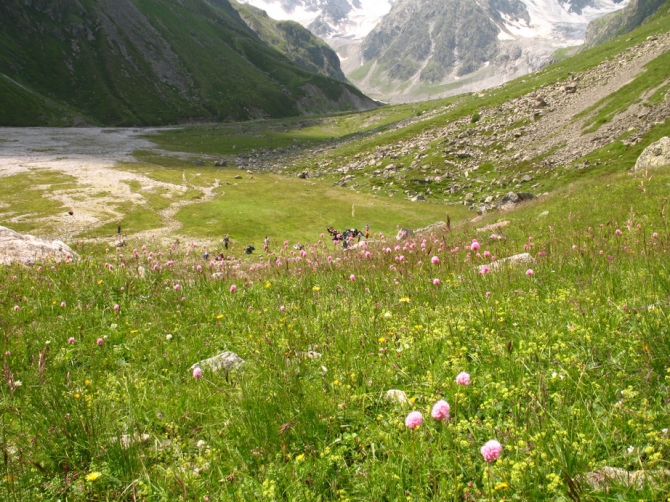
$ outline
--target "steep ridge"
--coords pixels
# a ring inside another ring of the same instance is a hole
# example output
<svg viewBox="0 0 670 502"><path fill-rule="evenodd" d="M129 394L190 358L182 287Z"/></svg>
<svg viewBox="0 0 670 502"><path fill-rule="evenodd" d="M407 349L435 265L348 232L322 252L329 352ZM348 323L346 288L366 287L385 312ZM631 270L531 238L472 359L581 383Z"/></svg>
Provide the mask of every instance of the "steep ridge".
<svg viewBox="0 0 670 502"><path fill-rule="evenodd" d="M333 49L297 22L291 21L277 21L269 17L266 12L251 5L238 3L233 0L232 4L245 22L265 43L284 54L301 67L309 71L321 74L345 82L346 78L341 69L339 58Z"/></svg>
<svg viewBox="0 0 670 502"><path fill-rule="evenodd" d="M79 0L75 1L9 0L0 4L0 73L5 75L0 86L11 91L0 93L0 125L58 125L84 123L111 125L155 125L194 121L225 121L374 108L376 104L348 85L305 70L258 38L227 0Z"/></svg>

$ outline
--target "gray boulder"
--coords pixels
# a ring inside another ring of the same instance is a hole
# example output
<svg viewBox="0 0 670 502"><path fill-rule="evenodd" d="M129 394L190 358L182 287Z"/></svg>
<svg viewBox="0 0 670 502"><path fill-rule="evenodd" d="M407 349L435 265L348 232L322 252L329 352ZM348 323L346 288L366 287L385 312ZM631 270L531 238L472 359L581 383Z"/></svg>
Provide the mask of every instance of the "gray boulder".
<svg viewBox="0 0 670 502"><path fill-rule="evenodd" d="M233 352L227 351L215 356L198 362L190 367L191 372L196 368L207 369L213 372L223 370L227 373L245 364L246 361Z"/></svg>
<svg viewBox="0 0 670 502"><path fill-rule="evenodd" d="M635 172L667 166L670 166L670 138L666 136L654 143L648 146L641 154L636 162L634 169Z"/></svg>
<svg viewBox="0 0 670 502"><path fill-rule="evenodd" d="M72 249L60 240L50 241L37 238L31 235L22 235L6 227L0 226L0 264L8 265L14 262L25 263L31 263L48 259L63 260L69 258L76 258L79 256Z"/></svg>

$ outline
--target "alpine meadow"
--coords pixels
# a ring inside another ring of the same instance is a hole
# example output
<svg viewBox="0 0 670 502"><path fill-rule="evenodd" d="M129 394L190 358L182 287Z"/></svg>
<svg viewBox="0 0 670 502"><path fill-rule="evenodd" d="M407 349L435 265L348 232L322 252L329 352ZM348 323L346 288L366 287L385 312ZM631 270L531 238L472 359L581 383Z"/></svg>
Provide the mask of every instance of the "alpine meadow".
<svg viewBox="0 0 670 502"><path fill-rule="evenodd" d="M550 64L499 86L433 100L386 106L349 84L334 50L295 22L271 20L262 9L225 0L10 1L0 6L0 322L0 500L77 502L270 501L670 501L670 4L632 2L589 25L593 44L556 51ZM374 78L402 69L387 52ZM370 40L392 44L383 34L397 16L382 21ZM391 13L410 8L410 1L399 0ZM466 56L481 66L475 49Z"/></svg>

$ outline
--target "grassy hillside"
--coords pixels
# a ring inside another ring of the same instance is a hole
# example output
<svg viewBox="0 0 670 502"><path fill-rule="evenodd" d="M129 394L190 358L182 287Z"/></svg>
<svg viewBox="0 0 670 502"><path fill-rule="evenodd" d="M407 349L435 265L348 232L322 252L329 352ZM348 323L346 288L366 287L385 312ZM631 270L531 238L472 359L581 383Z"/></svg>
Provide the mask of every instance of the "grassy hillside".
<svg viewBox="0 0 670 502"><path fill-rule="evenodd" d="M359 109L374 105L353 88L302 69L285 56L263 43L245 24L227 0L188 0L181 2L170 0L84 0L75 4L60 0L46 4L34 1L22 2L12 0L0 6L0 71L35 95L17 100L12 93L0 93L0 115L3 125L58 125L73 121L71 113L54 114L53 103L72 110L90 122L109 125L139 125L202 121L244 120L249 118L291 116L303 113Z"/></svg>

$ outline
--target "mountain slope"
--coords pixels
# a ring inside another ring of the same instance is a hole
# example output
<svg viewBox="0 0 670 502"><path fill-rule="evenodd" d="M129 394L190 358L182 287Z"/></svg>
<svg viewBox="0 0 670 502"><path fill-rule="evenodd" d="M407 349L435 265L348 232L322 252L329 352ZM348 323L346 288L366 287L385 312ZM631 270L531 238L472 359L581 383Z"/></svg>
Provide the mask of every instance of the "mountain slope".
<svg viewBox="0 0 670 502"><path fill-rule="evenodd" d="M232 4L245 22L258 36L265 43L284 54L301 67L309 71L327 76L346 83L346 78L340 67L340 62L336 53L324 42L298 23L293 21L277 21L269 17L266 12L251 5L238 3L233 0Z"/></svg>
<svg viewBox="0 0 670 502"><path fill-rule="evenodd" d="M0 5L0 72L17 84L29 98L16 100L6 93L0 94L0 117L3 125L37 125L67 123L85 120L106 125L151 125L204 120L240 120L262 117L279 117L309 113L372 108L376 104L350 86L304 70L284 55L266 45L247 26L227 0L56 0L52 2L8 0ZM65 113L55 112L62 108L69 110Z"/></svg>
<svg viewBox="0 0 670 502"><path fill-rule="evenodd" d="M349 78L363 90L380 99L386 97L393 101L416 100L491 87L538 68L545 63L556 48L580 44L589 19L621 7L618 2L594 0L557 1L490 0L478 2L474 0L447 0L440 2L425 0L397 0L391 11L363 42L358 68L348 73Z"/></svg>
<svg viewBox="0 0 670 502"><path fill-rule="evenodd" d="M588 26L585 37L584 48L589 48L621 35L629 32L644 22L649 16L653 15L666 0L632 0L625 8L620 11L614 12L592 21Z"/></svg>

